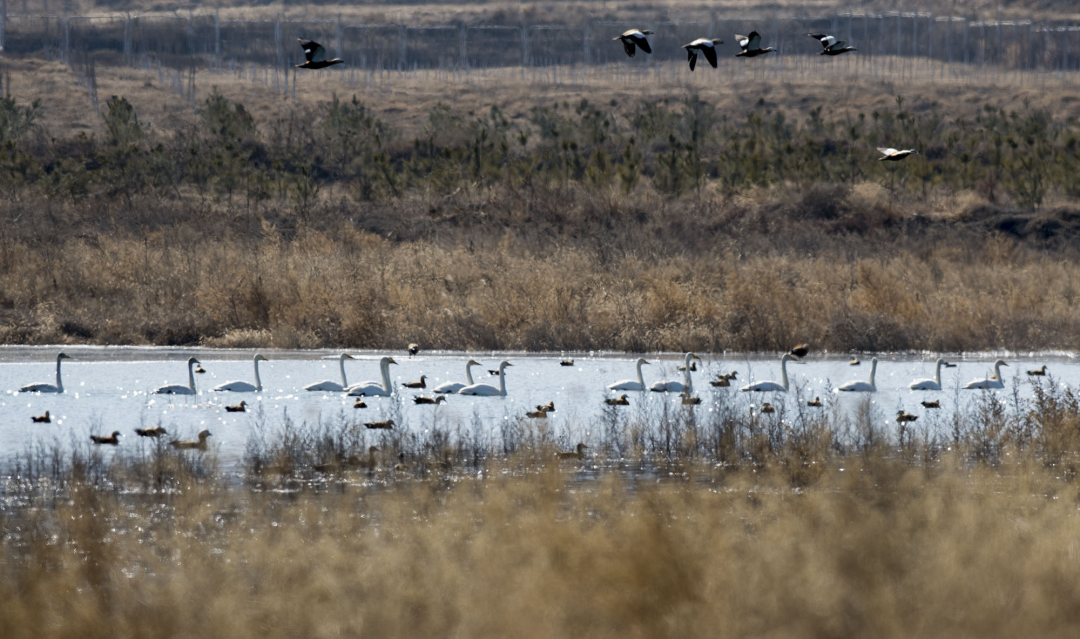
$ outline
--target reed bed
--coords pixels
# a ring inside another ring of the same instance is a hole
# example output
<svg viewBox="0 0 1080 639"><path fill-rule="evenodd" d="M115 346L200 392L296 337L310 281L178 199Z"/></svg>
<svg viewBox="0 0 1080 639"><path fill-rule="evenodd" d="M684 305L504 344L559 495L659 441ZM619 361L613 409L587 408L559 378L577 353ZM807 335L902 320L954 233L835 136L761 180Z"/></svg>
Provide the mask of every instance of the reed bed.
<svg viewBox="0 0 1080 639"><path fill-rule="evenodd" d="M710 425L671 415L635 425L616 437L597 436L586 459L555 461L553 452L561 443L526 425L501 442L463 446L475 459L432 456L438 441L383 440L374 467L316 469L302 458L331 454L335 426L304 429L282 423L253 445L246 472L239 478L217 471L212 453L204 458L152 446L107 458L95 450L30 451L3 485L0 507L0 628L7 637L112 636L364 636L368 635L493 636L836 636L1069 636L1076 632L1078 500L1075 469L1080 412L1075 396L1047 380L1030 403L1005 412L990 393L976 409L956 416L955 436L940 440L881 428L872 408L845 423L828 416L805 421L793 405L771 428L744 416L724 418L728 456L721 458L694 444L665 450L662 441L703 442ZM347 453L375 442L357 440L337 452ZM256 457L280 461L257 469L250 464Z"/></svg>

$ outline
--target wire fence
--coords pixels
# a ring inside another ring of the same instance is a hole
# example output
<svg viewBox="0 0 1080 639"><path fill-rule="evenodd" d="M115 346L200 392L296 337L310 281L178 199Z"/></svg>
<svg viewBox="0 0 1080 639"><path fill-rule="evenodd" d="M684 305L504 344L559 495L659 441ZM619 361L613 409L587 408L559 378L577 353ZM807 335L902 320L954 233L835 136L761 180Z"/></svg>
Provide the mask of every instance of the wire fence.
<svg viewBox="0 0 1080 639"><path fill-rule="evenodd" d="M314 39L346 64L304 74L306 80L374 93L389 92L404 79L472 84L482 90L516 80L541 85L590 85L597 82L650 83L678 82L687 86L807 80L841 86L855 80L957 82L970 84L1074 82L1080 65L1080 27L1065 22L1003 21L902 11L879 13L838 12L832 15L751 18L712 15L695 21L619 22L583 19L579 24L358 24L340 19L220 19L219 15L161 16L109 16L7 15L7 0L0 0L0 60L20 57L60 60L72 66L94 110L99 112L96 65L137 67L151 72L194 107L198 105L196 73L227 76L296 98L296 65L305 59L295 38ZM682 44L700 37L720 37L718 72L699 68L697 74L689 72ZM628 60L620 44L611 40L628 28L648 28L653 53ZM757 30L762 36L762 45L775 47L777 53L751 61L734 57L739 50L733 35ZM816 55L822 46L807 33L829 33L857 47L858 53L835 59Z"/></svg>
<svg viewBox="0 0 1080 639"><path fill-rule="evenodd" d="M321 41L331 55L342 58L351 67L388 70L513 67L592 64L601 65L626 59L621 46L611 39L630 26L652 30L653 56L641 56L648 64L685 59L681 45L701 36L724 38L720 56L733 56L739 50L732 35L757 30L763 36L763 45L775 47L780 55L817 53L821 46L805 34L826 32L855 45L863 56L890 55L980 66L992 65L1010 70L1062 71L1080 68L1080 26L1063 22L1005 21L901 11L872 14L848 12L824 16L794 16L759 18L710 16L696 21L617 22L584 20L576 24L356 24L337 19L309 20L261 20L221 19L216 15L166 16L101 16L7 15L5 0L0 5L0 43L4 56L59 58L70 62L76 54L92 54L102 62L146 66L149 59L175 69L202 65L219 71L244 65L287 67L304 61L295 37Z"/></svg>

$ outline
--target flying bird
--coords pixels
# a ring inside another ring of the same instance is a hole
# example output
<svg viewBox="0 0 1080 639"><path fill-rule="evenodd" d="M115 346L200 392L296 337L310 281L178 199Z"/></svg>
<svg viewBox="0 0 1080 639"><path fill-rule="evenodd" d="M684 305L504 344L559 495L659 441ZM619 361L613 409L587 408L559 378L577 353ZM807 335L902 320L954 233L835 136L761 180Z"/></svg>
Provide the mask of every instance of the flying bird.
<svg viewBox="0 0 1080 639"><path fill-rule="evenodd" d="M819 52L820 55L839 55L851 51L857 51L857 49L851 46L847 46L846 41L839 41L833 36L825 34L808 34L808 36L816 39L824 46L823 51Z"/></svg>
<svg viewBox="0 0 1080 639"><path fill-rule="evenodd" d="M760 44L761 40L761 36L756 31L752 31L749 36L735 35L736 40L742 49L735 57L753 57L775 51L772 47L761 48Z"/></svg>
<svg viewBox="0 0 1080 639"><path fill-rule="evenodd" d="M694 71L697 63L698 51L702 53L713 68L717 68L717 62L716 45L723 44L723 40L713 39L699 38L690 43L682 46L687 51L690 71Z"/></svg>
<svg viewBox="0 0 1080 639"><path fill-rule="evenodd" d="M877 150L884 155L877 160L882 161L900 161L911 155L919 153L914 149L899 150L892 148L884 148L878 147Z"/></svg>
<svg viewBox="0 0 1080 639"><path fill-rule="evenodd" d="M625 51L629 57L634 58L636 51L635 47L639 47L646 53L651 54L652 52L648 42L645 36L653 34L648 30L630 29L612 40L621 40Z"/></svg>
<svg viewBox="0 0 1080 639"><path fill-rule="evenodd" d="M345 62L337 58L329 60L326 59L327 54L325 48L315 41L308 41L298 38L299 45L304 49L306 60L303 64L296 65L297 68L314 69L321 69Z"/></svg>

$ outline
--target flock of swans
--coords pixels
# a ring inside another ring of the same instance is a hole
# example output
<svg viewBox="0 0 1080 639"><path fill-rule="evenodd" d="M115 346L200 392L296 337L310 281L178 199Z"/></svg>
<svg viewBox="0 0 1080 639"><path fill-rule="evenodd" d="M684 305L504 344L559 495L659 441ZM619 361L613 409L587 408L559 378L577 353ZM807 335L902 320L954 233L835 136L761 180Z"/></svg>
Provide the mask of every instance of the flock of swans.
<svg viewBox="0 0 1080 639"><path fill-rule="evenodd" d="M398 364L393 357L385 356L378 361L380 379L349 384L344 362L355 358L344 352L338 358L340 381L324 380L303 386L304 391L341 393L358 397L391 395L396 391L390 377L389 366ZM683 358L684 365L679 367L684 379L659 380L647 385L641 368L650 363L644 358L638 358L635 364L636 378L617 381L605 387L612 392L626 391L693 394L694 390L692 374L700 358L695 353L686 353ZM430 390L437 395L459 394L469 396L507 396L506 369L513 364L503 360L491 374L498 377L498 385L476 382L472 373L473 367L481 364L470 358L465 365L465 382L443 382ZM796 354L786 353L780 359L781 381L761 380L739 387L740 392L787 392L790 388L788 363L801 358ZM258 364L268 360L263 354L255 354L252 360L254 383L244 380L229 381L213 387L213 392L256 393L264 391ZM162 395L196 395L196 372L205 371L196 357L187 359L188 384L166 384L151 392ZM61 364L70 357L62 352L57 355L55 384L43 382L21 386L19 393L64 393ZM876 392L877 357L871 360L869 379L853 380L836 387L836 392ZM1000 359L993 364L995 374L972 380L963 389L1003 389L1001 367L1008 365ZM908 386L913 391L941 391L941 367L951 365L940 357L936 362L934 378L914 379ZM427 375L422 375L420 381L401 384L404 388L425 389ZM729 382L736 374L732 373L712 382L713 387L730 386ZM1040 369L1028 371L1028 375L1046 375L1045 365ZM437 403L429 398L421 400L415 403ZM228 407L233 410L244 410L240 407ZM857 365L859 360L853 359L851 365Z"/></svg>
<svg viewBox="0 0 1080 639"><path fill-rule="evenodd" d="M356 359L346 352L335 358L340 378L317 381L306 385L296 384L294 392L323 393L322 401L338 394L357 398L353 408L368 408L363 398L384 397L407 393L410 403L437 407L453 395L504 398L515 394L513 378L508 380L509 361L502 361L487 379L478 381L474 374L481 362L468 358L464 364L464 379L428 385L431 369L418 376L420 381L392 381L389 368L399 363L392 357L384 356L373 362L379 367L376 379L356 382L349 381L346 361ZM603 389L602 405L618 410L637 403L647 395L679 394L675 401L690 409L703 402L695 388L695 381L718 392L741 392L760 395L775 403L770 394L780 395L794 390L789 368L794 362L806 361L807 349L801 345L779 357L779 380L758 378L741 385L734 384L737 373L722 374L714 379L696 371L701 360L695 353L684 353L676 376L662 375L647 382L648 359L641 357L633 362L634 377L603 384L595 381L597 390ZM265 393L259 365L269 359L257 352L252 358L252 378L227 381L208 388L198 388L197 381L205 370L197 357L186 359L187 384L167 384L146 392L150 395L193 396L205 391L225 395ZM575 388L577 398L591 384L532 367L523 369L532 379L518 387L517 400L532 398L538 391L560 393L559 388ZM46 395L65 392L62 373L63 362L71 358L64 352L56 356L55 383L42 382L24 385L18 389L19 393ZM833 389L839 394L877 392L878 360L871 359L867 378L848 381ZM931 377L918 377L905 386L912 391L943 391L942 368L956 366L938 357ZM965 389L1003 389L1005 385L1001 371L1007 362L996 360L991 373L974 379L959 387ZM201 427L198 441L172 441L167 443L181 450L206 450L209 431ZM542 419L555 411L554 402L549 402L518 413L525 419ZM135 429L138 436L160 438L168 433L160 426ZM108 435L95 435L91 438L96 445L117 445L119 432ZM364 423L369 429L393 429L396 425L392 419ZM248 402L242 401L234 405L216 406L230 413L247 411ZM769 402L756 402L750 409L765 414L776 412ZM443 359L418 361L411 369L417 373ZM31 418L37 423L51 423L52 415L47 411ZM896 418L898 422L914 421L918 416L901 411ZM940 399L920 402L925 409L940 408ZM1026 372L1031 376L1046 375L1046 365ZM581 411L582 405L571 395L571 411ZM810 407L823 407L821 400L816 397L806 403ZM537 375L558 380L555 385L538 381ZM573 366L571 359L552 362L561 366ZM897 385L894 381L885 387L888 392L896 392ZM852 359L851 366L861 365L857 359ZM205 406L212 409L217 403L211 402Z"/></svg>

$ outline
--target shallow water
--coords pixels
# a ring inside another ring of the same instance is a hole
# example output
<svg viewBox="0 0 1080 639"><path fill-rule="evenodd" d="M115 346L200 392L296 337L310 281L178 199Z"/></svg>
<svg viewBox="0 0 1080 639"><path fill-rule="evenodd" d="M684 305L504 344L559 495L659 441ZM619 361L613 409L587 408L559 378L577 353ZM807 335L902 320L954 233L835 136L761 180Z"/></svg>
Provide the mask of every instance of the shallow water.
<svg viewBox="0 0 1080 639"><path fill-rule="evenodd" d="M600 423L607 384L634 377L635 354L574 355L574 367L560 367L558 354L424 352L415 357L392 353L399 365L389 367L397 395L389 398L368 397L366 409L353 409L355 398L336 393L303 391L303 386L326 379L339 381L337 352L261 350L270 360L260 364L263 393L222 393L209 390L222 382L237 380L253 382L252 351L130 347L62 347L73 359L63 362L64 394L17 393L17 388L32 382L54 383L56 347L0 347L0 465L8 464L32 445L83 446L91 434L123 433L121 447L138 444L133 428L162 424L174 438L190 439L203 427L214 433L210 440L226 467L239 461L256 423L278 427L286 414L298 427L337 420L375 421L394 417L406 434L433 428L475 430L494 442L505 424L552 400L557 408L546 420L552 434L565 442L590 441ZM899 408L925 417L923 426L975 400L981 392L960 390L963 383L992 374L992 362L1000 356L1010 364L1002 370L1007 389L995 393L1011 405L1015 379L1022 398L1031 397L1032 387L1025 372L1046 363L1055 383L1080 386L1080 361L1074 353L1044 353L1015 357L1002 354L946 355L957 367L942 370L942 392L915 392L906 388L913 379L933 377L936 354L880 356L872 402L887 423ZM788 365L791 393L738 393L737 387L758 380L781 380L777 357L705 354L693 379L695 392L704 402L692 409L702 416L716 409L719 397L732 396L739 411L766 401L792 409L817 395L840 411L853 410L867 394L828 392L850 380L866 380L870 372L869 355L860 366L850 366L847 358L811 357ZM483 365L473 368L475 382L498 385L498 379L486 373L505 358L514 365L507 369L507 397L470 397L451 394L442 406L414 405L411 398L446 381L465 381L464 362L473 357ZM643 372L646 385L661 379L682 379L679 354L651 354ZM382 353L352 352L345 369L350 383L379 379L378 360ZM151 394L159 385L187 383L186 359L194 354L208 372L196 376L197 396L162 396ZM662 410L664 401L683 411L678 393L630 393L631 410L641 414ZM734 388L714 389L708 383L719 372L739 372ZM401 382L417 380L427 374L427 390L400 389ZM248 413L226 413L223 406L245 400L252 407ZM918 403L924 399L939 399L943 410L930 414ZM31 415L52 414L52 424L31 424Z"/></svg>

